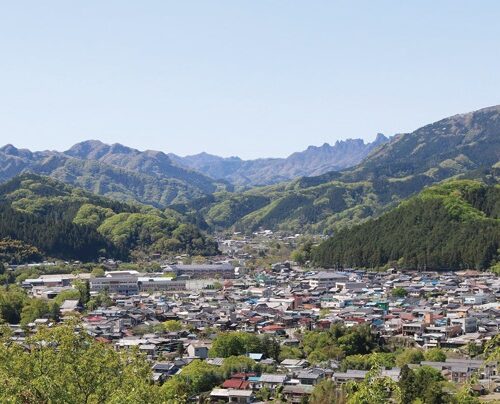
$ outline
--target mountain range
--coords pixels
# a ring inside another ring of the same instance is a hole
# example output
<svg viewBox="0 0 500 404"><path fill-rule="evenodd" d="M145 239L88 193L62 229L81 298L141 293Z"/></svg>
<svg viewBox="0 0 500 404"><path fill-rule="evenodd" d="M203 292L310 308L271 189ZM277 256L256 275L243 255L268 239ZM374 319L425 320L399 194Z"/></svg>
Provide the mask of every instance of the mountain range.
<svg viewBox="0 0 500 404"><path fill-rule="evenodd" d="M91 140L76 144L66 152L48 151L34 152L9 145L0 148L0 181L4 181L24 172L28 172L48 176L85 189L91 192L123 201L136 201L158 207L165 207L172 203L181 203L212 193L219 189L231 189L230 185L212 179L202 174L175 165L165 153L154 151L141 151L118 144L108 145L98 141Z"/></svg>
<svg viewBox="0 0 500 404"><path fill-rule="evenodd" d="M21 173L28 172L49 176L98 194L124 201L136 201L158 207L166 207L172 204L186 203L192 200L224 190L233 192L234 186L246 187L261 183L273 183L301 176L327 172L334 167L343 167L355 165L371 150L388 139L379 134L374 142L366 144L361 139L340 141L333 146L326 144L320 147L311 146L306 151L295 153L286 159L264 159L245 161L238 158L225 158L203 154L183 158L175 155L151 150L141 151L119 144L108 145L96 140L91 140L78 143L66 151L39 151L35 152L25 149L19 149L10 144L0 147L0 181L5 181Z"/></svg>
<svg viewBox="0 0 500 404"><path fill-rule="evenodd" d="M486 182L496 182L499 176L500 164L500 105L469 113L456 115L425 126L411 133L396 135L388 142L375 149L357 166L341 171L333 171L319 176L305 177L271 186L256 188L240 193L221 192L185 207L180 211L201 214L208 224L215 228L232 228L242 231L253 231L259 228L279 229L296 232L330 233L345 226L350 226L377 215L427 186L455 177L479 178Z"/></svg>
<svg viewBox="0 0 500 404"><path fill-rule="evenodd" d="M379 133L374 141L366 144L363 139L350 139L337 141L333 146L325 143L321 146L310 146L304 151L296 152L285 158L263 158L252 160L243 160L238 157L225 158L205 153L183 157L173 154L168 155L178 165L204 173L214 179L225 180L238 187L244 187L268 185L293 179L298 177L319 175L332 171L336 171L357 165L373 150L389 140L385 135Z"/></svg>
<svg viewBox="0 0 500 404"><path fill-rule="evenodd" d="M332 146L310 147L285 159L262 159L245 161L238 158L223 158L204 154L182 158L157 151L141 151L118 144L108 145L98 141L84 141L64 152L50 151L34 152L9 145L0 148L0 181L5 181L17 175L27 172L48 176L91 192L118 200L174 209L185 218L205 229L218 230L230 229L248 232L261 228L328 234L380 214L430 185L452 178L471 178L493 183L497 181L500 168L500 105L446 118L410 133L398 134L389 139L379 134L374 142L366 144L361 140L340 141ZM272 185L250 187L259 183ZM343 169L330 171L333 167Z"/></svg>

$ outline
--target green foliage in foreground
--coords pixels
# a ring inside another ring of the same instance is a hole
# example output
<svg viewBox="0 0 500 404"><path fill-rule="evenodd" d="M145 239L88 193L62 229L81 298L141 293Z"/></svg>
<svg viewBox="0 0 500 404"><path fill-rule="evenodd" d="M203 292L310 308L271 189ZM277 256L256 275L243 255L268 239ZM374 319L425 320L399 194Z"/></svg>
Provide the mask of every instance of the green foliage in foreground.
<svg viewBox="0 0 500 404"><path fill-rule="evenodd" d="M193 361L161 386L153 384L150 363L138 351L116 352L112 346L96 341L83 331L79 323L71 321L53 328L41 328L21 344L11 341L8 327L0 327L0 377L2 384L0 391L0 402L11 404L63 403L146 404L169 403L184 404L194 396L208 392L234 371L258 369L258 364L246 357L228 357L220 368L199 360ZM414 402L452 404L476 404L477 400L471 396L465 385L455 396L446 392L449 388L440 373L432 368L422 367L412 371L407 365L403 367L400 381L396 383L392 379L382 376L379 365L375 363L364 381L358 383L350 382L343 388L328 380L322 382L315 387L309 402L313 404L328 403L368 404L392 402L405 404ZM261 396L269 397L271 392L262 392Z"/></svg>
<svg viewBox="0 0 500 404"><path fill-rule="evenodd" d="M500 234L500 186L487 186L478 182L464 180L451 182L429 188L417 196L403 203L397 208L379 218L340 232L320 245L314 252L314 260L318 265L326 267L379 267L389 264L394 264L401 268L421 269L457 269L466 268L487 269L499 260Z"/></svg>
<svg viewBox="0 0 500 404"><path fill-rule="evenodd" d="M10 333L7 328L0 329L0 377L2 381L0 392L0 403L79 403L111 403L115 404L130 403L140 404L183 403L193 395L209 391L222 381L221 370L197 359L182 369L181 373L171 378L163 386L153 385L150 364L139 352L117 352L111 346L96 341L81 330L78 323L70 323L52 328L42 328L35 335L28 337L24 345L13 343L9 340Z"/></svg>
<svg viewBox="0 0 500 404"><path fill-rule="evenodd" d="M111 347L95 341L83 332L75 332L74 325L64 325L49 329L42 329L33 336L28 338L23 345L9 342L7 333L4 333L0 346L0 377L3 382L0 391L0 402L5 403L157 403L165 402L158 387L152 385L150 365L144 358L135 353L127 354L118 353Z"/></svg>

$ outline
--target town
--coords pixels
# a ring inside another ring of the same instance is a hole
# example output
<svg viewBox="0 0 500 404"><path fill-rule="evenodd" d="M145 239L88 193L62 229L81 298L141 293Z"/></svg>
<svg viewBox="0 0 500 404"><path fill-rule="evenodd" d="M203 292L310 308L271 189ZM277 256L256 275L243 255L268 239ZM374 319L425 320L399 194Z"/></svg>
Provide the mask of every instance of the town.
<svg viewBox="0 0 500 404"><path fill-rule="evenodd" d="M186 257L177 257L177 262L156 262L154 270L146 271L110 260L103 261L97 270L54 273L54 269L35 277L22 277L19 283L31 298L60 302L57 318L50 313L11 326L12 340L20 344L40 327L51 327L77 319L86 334L118 351L138 350L149 362L155 384L167 384L195 363L203 363L220 370L219 377L208 384L208 390L193 391L186 399L195 402L204 394L209 401L247 403L271 400L278 402L306 403L318 385L327 380L339 388L349 383L365 381L376 365L380 376L400 383L403 367L417 373L421 368L432 369L446 381L452 382L457 386L468 385L475 396L499 398L500 378L497 359L487 354L497 346L500 323L500 279L491 273L468 270L451 272L401 271L393 267L377 271L347 269L339 270L319 269L289 261L278 262L252 269L246 267L257 249L276 242L276 235L262 232L253 236L219 240L222 255L203 263L185 263ZM38 268L49 268L57 263L40 263L27 266L9 266L5 271L20 273ZM87 298L75 292L82 285L87 285ZM293 246L297 236L279 239ZM78 268L79 263L66 263L68 267Z"/></svg>

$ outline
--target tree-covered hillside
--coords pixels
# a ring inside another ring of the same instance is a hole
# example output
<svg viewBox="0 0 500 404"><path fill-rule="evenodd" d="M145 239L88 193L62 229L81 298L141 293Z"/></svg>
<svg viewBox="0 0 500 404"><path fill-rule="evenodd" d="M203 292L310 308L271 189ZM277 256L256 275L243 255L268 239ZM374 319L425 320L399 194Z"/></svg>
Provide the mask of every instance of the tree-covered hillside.
<svg viewBox="0 0 500 404"><path fill-rule="evenodd" d="M500 105L466 114L450 117L407 134L398 135L377 149L358 166L341 172L332 172L314 177L306 177L290 182L267 187L255 188L240 194L216 194L214 200L190 210L202 215L206 222L216 228L231 226L240 231L253 231L260 227L298 232L331 233L347 226L362 222L385 211L399 202L417 193L425 187L453 177L484 178L488 181L496 181L500 172Z"/></svg>
<svg viewBox="0 0 500 404"><path fill-rule="evenodd" d="M232 188L223 182L211 179L202 174L177 166L164 152L140 151L117 144L108 145L95 141L88 141L76 145L64 153L21 150L9 145L0 149L0 182L25 171L49 176L100 195L127 202L134 201L163 209L170 207L187 216L200 227L210 226L213 231L229 228L249 233L262 227L286 231L331 234L346 226L351 226L377 216L428 186L450 178L483 178L496 180L500 172L500 105L465 114L453 116L423 127L411 133L397 135L375 149L358 166L338 172L334 171L312 177L306 177L264 187L253 188L244 192L232 192ZM243 170L238 174L251 176L254 185L260 177L266 183L267 174L281 176L280 171L266 166L265 159L252 163L253 168L237 168L232 158L229 170ZM312 166L323 159L316 160L318 150L295 156L305 168L310 157ZM209 156L202 156L203 170L207 173L209 167L218 170L216 161ZM325 149L321 154L328 160L333 154ZM335 155L340 151L344 148L337 145ZM284 165L286 172L289 162Z"/></svg>
<svg viewBox="0 0 500 404"><path fill-rule="evenodd" d="M140 151L117 144L109 145L96 141L88 141L77 144L65 152L46 151L42 152L34 152L9 145L0 148L0 181L4 181L25 172L49 176L71 185L77 186L94 193L123 201L134 201L165 209L169 204L185 202L208 195L220 189L225 189L226 185L195 171L176 166L165 153L151 151Z"/></svg>
<svg viewBox="0 0 500 404"><path fill-rule="evenodd" d="M456 180L427 188L418 195L402 203L396 208L380 217L349 229L344 229L320 245L314 252L314 260L318 265L326 267L365 267L370 268L379 267L389 264L402 268L423 269L459 269L468 268L487 269L500 258L500 186L496 185L489 186L477 181Z"/></svg>
<svg viewBox="0 0 500 404"><path fill-rule="evenodd" d="M0 186L0 239L19 240L36 248L48 256L67 259L94 260L100 256L128 259L132 251L144 251L164 254L173 253L184 253L212 255L217 252L217 244L192 224L188 224L180 214L171 210L161 211L157 209L140 205L130 205L97 196L46 177L42 177L32 174L23 174Z"/></svg>

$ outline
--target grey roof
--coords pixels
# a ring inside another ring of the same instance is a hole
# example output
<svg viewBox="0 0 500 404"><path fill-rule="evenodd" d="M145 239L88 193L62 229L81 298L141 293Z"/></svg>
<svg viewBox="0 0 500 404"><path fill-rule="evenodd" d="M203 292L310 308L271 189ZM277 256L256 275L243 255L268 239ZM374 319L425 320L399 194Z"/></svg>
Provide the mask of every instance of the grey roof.
<svg viewBox="0 0 500 404"><path fill-rule="evenodd" d="M193 270L195 271L200 270L198 271L205 270L219 270L223 269L228 270L233 270L234 268L231 264L225 263L221 264L180 264L170 265L170 268L174 269L185 270Z"/></svg>
<svg viewBox="0 0 500 404"><path fill-rule="evenodd" d="M348 279L348 277L343 274L341 274L334 272L329 272L323 271L316 274L308 276L307 279L313 279L311 280L318 279L328 279L335 280L344 281Z"/></svg>
<svg viewBox="0 0 500 404"><path fill-rule="evenodd" d="M283 383L286 381L287 377L286 375L278 374L262 374L260 378L261 383L262 382L269 383Z"/></svg>
<svg viewBox="0 0 500 404"><path fill-rule="evenodd" d="M308 369L298 373L297 377L300 379L316 379L321 376L324 375L325 372L323 370L319 369Z"/></svg>

